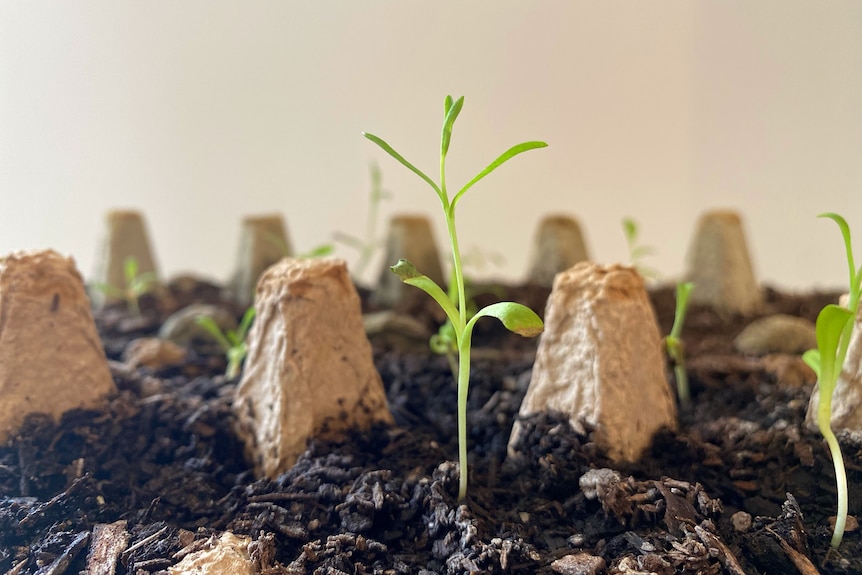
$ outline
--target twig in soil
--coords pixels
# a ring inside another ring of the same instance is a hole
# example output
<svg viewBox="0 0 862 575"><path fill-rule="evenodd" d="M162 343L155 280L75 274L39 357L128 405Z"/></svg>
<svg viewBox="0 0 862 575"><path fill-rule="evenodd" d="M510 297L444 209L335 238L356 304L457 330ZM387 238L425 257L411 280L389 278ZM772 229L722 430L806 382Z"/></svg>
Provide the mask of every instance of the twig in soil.
<svg viewBox="0 0 862 575"><path fill-rule="evenodd" d="M795 549L777 533L769 527L766 527L766 531L775 537L778 541L781 548L790 559L794 565L802 575L820 575L819 571L813 563L806 556Z"/></svg>
<svg viewBox="0 0 862 575"><path fill-rule="evenodd" d="M82 550L87 544L89 537L89 532L84 531L78 534L69 545L50 565L43 567L36 571L36 575L59 575L64 574L71 562Z"/></svg>
<svg viewBox="0 0 862 575"><path fill-rule="evenodd" d="M716 549L719 553L718 558L727 571L732 575L745 575L744 571L733 553L717 536L700 526L695 526L695 532L704 544L711 548Z"/></svg>
<svg viewBox="0 0 862 575"><path fill-rule="evenodd" d="M59 493L30 513L18 522L19 527L27 527L34 523L39 519L44 517L47 510L56 505L65 502L68 497L75 492L85 479L89 478L89 473L72 481L67 489Z"/></svg>
<svg viewBox="0 0 862 575"><path fill-rule="evenodd" d="M127 563L128 559L134 551L158 539L167 532L168 528L167 525L159 530L139 541L125 550L121 556L123 563Z"/></svg>

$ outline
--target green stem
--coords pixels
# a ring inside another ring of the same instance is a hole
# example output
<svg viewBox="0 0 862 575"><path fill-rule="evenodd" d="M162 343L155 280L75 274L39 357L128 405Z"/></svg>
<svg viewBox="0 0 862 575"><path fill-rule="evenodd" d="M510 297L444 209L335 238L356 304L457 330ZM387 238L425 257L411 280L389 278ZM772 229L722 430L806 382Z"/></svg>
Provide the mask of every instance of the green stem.
<svg viewBox="0 0 862 575"><path fill-rule="evenodd" d="M684 364L680 360L674 367L674 373L676 381L679 401L681 406L684 408L688 408L691 402L687 374Z"/></svg>
<svg viewBox="0 0 862 575"><path fill-rule="evenodd" d="M467 440L467 402L471 367L470 362L470 352L472 327L464 330L459 346L458 395L458 432L459 454L459 488L458 501L462 500L466 497L468 481Z"/></svg>
<svg viewBox="0 0 862 575"><path fill-rule="evenodd" d="M455 275L455 280L458 291L458 298L457 305L461 321L461 325L466 325L467 321L466 298L464 280L462 270L462 263L456 229L454 214L447 211L447 224L453 255L453 272Z"/></svg>
<svg viewBox="0 0 862 575"><path fill-rule="evenodd" d="M836 437L828 423L825 425L820 425L820 431L826 440L829 448L832 459L836 477L838 503L835 526L830 544L833 549L837 549L840 545L842 541L845 529L848 510L847 478L842 454ZM826 418L827 423L830 420Z"/></svg>

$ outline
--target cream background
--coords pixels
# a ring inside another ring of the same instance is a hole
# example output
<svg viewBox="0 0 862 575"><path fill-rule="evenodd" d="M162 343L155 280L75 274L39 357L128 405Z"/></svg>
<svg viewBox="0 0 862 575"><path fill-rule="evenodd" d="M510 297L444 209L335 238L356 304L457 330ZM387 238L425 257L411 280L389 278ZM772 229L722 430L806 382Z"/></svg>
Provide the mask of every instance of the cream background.
<svg viewBox="0 0 862 575"><path fill-rule="evenodd" d="M551 147L521 156L477 186L462 202L458 220L462 245L506 253L506 265L489 273L513 280L523 277L535 223L545 213L560 211L579 216L595 260L609 262L627 259L619 219L633 215L642 227L643 241L658 251L648 263L671 276L683 270L685 247L699 212L726 206L742 210L755 267L763 281L795 289L846 284L846 266L837 227L814 216L828 210L844 213L859 239L862 233L862 3L789 1L657 2L623 1L470 1L344 0L231 2L216 0L148 1L0 1L0 251L50 246L75 256L84 274L92 272L105 211L116 206L144 210L160 266L168 274L190 269L225 280L234 262L239 215L282 211L295 247L303 251L328 240L333 231L363 233L370 160L380 161L385 187L396 194L382 214L422 211L432 215L440 243L446 232L432 191L359 135L364 130L382 136L424 169L434 174L444 94L466 95L466 106L456 126L448 165L450 187L463 183L510 145L527 139L545 139ZM353 261L356 254L343 247L338 252Z"/></svg>

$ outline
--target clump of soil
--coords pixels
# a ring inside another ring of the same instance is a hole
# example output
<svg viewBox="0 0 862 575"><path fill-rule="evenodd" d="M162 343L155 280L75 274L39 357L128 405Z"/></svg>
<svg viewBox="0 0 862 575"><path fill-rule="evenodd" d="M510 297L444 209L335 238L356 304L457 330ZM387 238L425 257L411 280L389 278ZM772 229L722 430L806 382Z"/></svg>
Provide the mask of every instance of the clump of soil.
<svg viewBox="0 0 862 575"><path fill-rule="evenodd" d="M357 434L350 443L312 442L295 467L275 480L255 480L232 429L234 384L217 374L225 368L222 358L190 355L185 365L155 372L112 366L119 393L105 412L71 412L57 423L32 417L16 439L0 449L0 572L55 575L83 572L95 538L94 526L124 521L119 530L129 539L117 562L116 573L163 573L212 534L227 530L253 538L252 556L266 574L333 573L377 574L556 573L578 553L602 560L595 573L720 574L798 573L862 574L862 538L858 529L847 533L839 552L829 552L829 516L835 514L835 485L829 453L820 437L803 425L812 379L789 358L743 358L733 350L732 339L753 318L721 317L704 308L691 308L684 333L689 358L693 408L682 413L678 432L659 434L650 452L638 463L613 465L587 434L576 434L562 417L551 413L523 419L524 433L514 456L507 457L506 444L529 378L536 342L507 334L490 321L478 323L469 403L470 485L467 501L457 502L456 389L445 357L375 350L375 357L397 425ZM154 301L141 320L130 319L116 308L97 317L108 355L116 361L131 338L155 334L163 317ZM836 294L789 295L769 289L764 313L786 313L812 319ZM852 515L862 515L862 448L844 442ZM651 293L662 331L671 329L674 301L671 287ZM504 297L542 309L547 289L510 287ZM440 319L430 306L412 311L431 325Z"/></svg>

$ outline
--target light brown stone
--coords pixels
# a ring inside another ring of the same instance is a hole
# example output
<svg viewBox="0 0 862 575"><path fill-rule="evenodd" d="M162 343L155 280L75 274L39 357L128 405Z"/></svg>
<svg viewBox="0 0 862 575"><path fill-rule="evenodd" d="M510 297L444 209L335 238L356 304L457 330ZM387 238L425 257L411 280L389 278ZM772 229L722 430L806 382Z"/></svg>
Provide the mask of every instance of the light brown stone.
<svg viewBox="0 0 862 575"><path fill-rule="evenodd" d="M650 443L655 432L664 427L673 429L676 425L676 406L664 369L664 358L658 329L642 278L634 268L616 265L606 267L585 262L557 275L545 312L545 330L540 340L529 387L520 409L521 416L552 409L567 414L573 427L583 432L586 425L595 428L595 441L615 460L637 460ZM516 443L521 426L516 422L510 440L510 449Z"/></svg>
<svg viewBox="0 0 862 575"><path fill-rule="evenodd" d="M128 258L134 258L137 262L138 274L151 273L158 275L158 271L152 251L143 215L139 211L125 210L114 210L108 212L105 217L106 231L100 254L97 260L93 282L122 289L126 287L125 265ZM91 296L96 307L120 301L116 296L109 295L100 290L92 290Z"/></svg>
<svg viewBox="0 0 862 575"><path fill-rule="evenodd" d="M284 258L292 255L292 249L284 221L280 214L259 216L251 216L243 218L241 225L240 239L236 265L230 284L230 290L235 301L244 309L253 303L258 280L267 268Z"/></svg>
<svg viewBox="0 0 862 575"><path fill-rule="evenodd" d="M155 370L180 365L185 361L187 353L186 349L171 342L157 338L139 338L130 342L123 351L123 362L130 368L146 367Z"/></svg>
<svg viewBox="0 0 862 575"><path fill-rule="evenodd" d="M762 308L763 294L756 280L751 262L740 215L735 211L717 210L704 214L700 220L688 256L687 280L695 284L690 297L690 302L709 306L721 313L751 314Z"/></svg>
<svg viewBox="0 0 862 575"><path fill-rule="evenodd" d="M239 422L238 433L245 443L247 455L259 474L274 478L292 466L311 438L342 439L354 428L366 429L376 422L392 422L381 379L373 364L371 347L364 333L359 298L343 260L331 258L299 260L287 258L266 270L259 283L255 304L257 315L248 338L248 354L234 404Z"/></svg>
<svg viewBox="0 0 862 575"><path fill-rule="evenodd" d="M415 215L394 216L390 221L385 246L385 256L377 284L371 297L372 303L382 307L390 308L405 304L405 300L412 300L426 295L415 287L406 285L389 269L401 259L408 259L418 271L433 280L445 291L447 287L441 265L440 255L434 238L430 221L427 217Z"/></svg>
<svg viewBox="0 0 862 575"><path fill-rule="evenodd" d="M540 223L535 236L528 275L528 282L551 288L555 275L568 269L580 262L589 260L587 249L578 221L574 217L560 215L546 216Z"/></svg>
<svg viewBox="0 0 862 575"><path fill-rule="evenodd" d="M213 536L205 548L188 554L178 564L168 567L168 574L173 575L254 575L260 572L251 557L249 549L251 542L249 537L226 532L217 538Z"/></svg>
<svg viewBox="0 0 862 575"><path fill-rule="evenodd" d="M743 329L734 340L734 346L740 353L761 356L772 353L800 354L817 346L816 340L815 325L809 319L783 314L776 314L754 320Z"/></svg>
<svg viewBox="0 0 862 575"><path fill-rule="evenodd" d="M82 279L72 259L50 250L13 253L0 260L0 399L0 442L5 442L19 427L27 415L34 413L48 414L56 420L65 412L76 408L95 409L102 405L106 397L116 392L102 345L97 333Z"/></svg>
<svg viewBox="0 0 862 575"><path fill-rule="evenodd" d="M566 555L556 560L551 563L551 569L556 573L563 575L595 575L605 569L606 564L603 558L599 556L595 556L587 553L582 552L580 553Z"/></svg>

